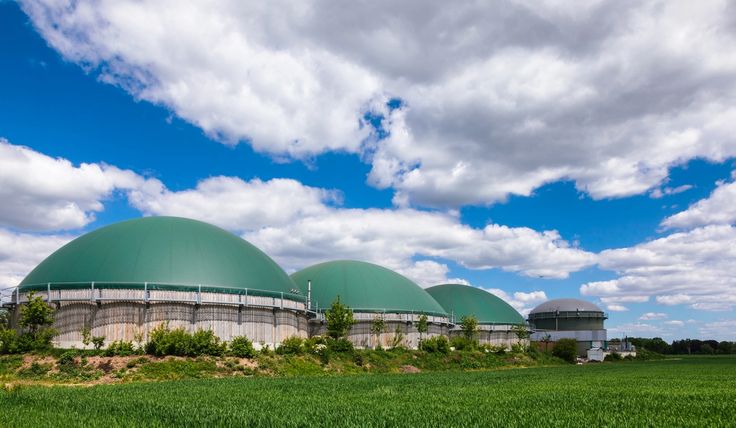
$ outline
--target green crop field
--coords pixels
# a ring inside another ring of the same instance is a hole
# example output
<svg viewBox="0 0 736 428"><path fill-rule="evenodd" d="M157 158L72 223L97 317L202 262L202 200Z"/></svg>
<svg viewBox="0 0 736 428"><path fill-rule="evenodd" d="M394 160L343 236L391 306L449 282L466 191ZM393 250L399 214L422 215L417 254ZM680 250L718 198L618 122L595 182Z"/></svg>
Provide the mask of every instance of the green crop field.
<svg viewBox="0 0 736 428"><path fill-rule="evenodd" d="M442 372L411 374L276 378L240 378L191 380L84 387L22 387L0 392L0 426L126 426L490 426L719 426L736 426L736 357L693 357L658 361L470 372Z"/></svg>

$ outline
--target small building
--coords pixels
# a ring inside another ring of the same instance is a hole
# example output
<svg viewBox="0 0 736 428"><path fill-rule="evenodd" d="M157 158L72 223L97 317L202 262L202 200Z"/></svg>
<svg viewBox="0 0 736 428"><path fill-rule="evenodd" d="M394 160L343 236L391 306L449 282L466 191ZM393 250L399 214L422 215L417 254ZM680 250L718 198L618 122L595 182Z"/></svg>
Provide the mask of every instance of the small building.
<svg viewBox="0 0 736 428"><path fill-rule="evenodd" d="M528 343L528 338L519 338L519 329L526 332L526 323L522 315L507 303L493 294L476 287L459 284L443 284L431 287L426 290L443 308L449 315L453 326L450 330L450 338L462 334L459 323L463 317L473 315L478 321L478 340L480 344L509 347L517 343Z"/></svg>
<svg viewBox="0 0 736 428"><path fill-rule="evenodd" d="M607 348L607 333L604 326L604 322L608 315L593 303L577 299L556 299L542 303L530 312L527 319L532 328L531 340L538 343L544 348L550 347L558 340L564 338L576 339L578 355L582 357L587 356L588 349L597 348Z"/></svg>
<svg viewBox="0 0 736 428"><path fill-rule="evenodd" d="M423 314L428 318L428 331L425 337L447 334L449 320L446 312L427 292L414 282L392 270L371 263L348 260L337 260L318 264L296 272L291 276L303 295L307 295L311 311L317 314L310 322L310 335L322 335L326 333L324 313L339 296L341 302L352 309L356 323L349 332L348 338L355 346L362 347L389 346L401 336L401 345L415 349L419 345L420 335L416 328L416 323ZM383 319L385 330L378 335L371 332L371 325L375 319Z"/></svg>

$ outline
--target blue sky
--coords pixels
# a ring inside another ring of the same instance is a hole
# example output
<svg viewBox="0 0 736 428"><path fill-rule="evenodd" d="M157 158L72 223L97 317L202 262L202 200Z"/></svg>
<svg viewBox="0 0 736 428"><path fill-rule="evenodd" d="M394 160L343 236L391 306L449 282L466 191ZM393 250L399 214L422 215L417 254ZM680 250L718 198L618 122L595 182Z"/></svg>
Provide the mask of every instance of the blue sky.
<svg viewBox="0 0 736 428"><path fill-rule="evenodd" d="M290 271L331 258L360 258L391 266L425 286L454 279L494 291L524 312L547 298L576 297L594 301L608 311L610 335L734 338L736 291L734 264L736 203L731 200L736 143L731 122L736 84L736 59L718 50L735 34L701 38L701 61L681 56L666 40L654 41L648 34L618 35L618 24L645 19L654 28L671 29L686 14L687 4L673 3L671 12L630 5L610 17L610 3L575 11L576 20L559 11L505 5L516 20L495 18L486 25L508 31L504 39L476 32L474 23L453 19L440 7L429 10L443 30L459 37L446 45L432 38L442 32L422 22L395 10L392 21L378 13L343 41L336 36L343 29L318 14L285 16L224 4L210 12L213 20L236 16L226 25L197 25L190 40L181 30L198 15L195 6L183 8L169 23L165 5L141 3L119 12L126 2L99 5L93 18L82 9L64 10L42 2L0 3L0 133L2 152L0 227L0 281L11 287L48 253L75 236L113 222L143 215L183 215L213 222L257 244ZM581 35L612 20L588 41L570 40L554 31L548 38L517 35L510 26L536 28L541 34L550 26ZM719 24L724 5L714 2L693 17L689 35ZM620 70L627 59L636 62L609 83L611 61ZM144 11L155 31L136 24L135 15ZM639 54L647 49L669 61L645 61ZM258 12L267 24L254 29L246 23ZM340 10L346 26L361 10ZM490 11L468 11L467 20ZM623 52L602 61L615 46Z"/></svg>

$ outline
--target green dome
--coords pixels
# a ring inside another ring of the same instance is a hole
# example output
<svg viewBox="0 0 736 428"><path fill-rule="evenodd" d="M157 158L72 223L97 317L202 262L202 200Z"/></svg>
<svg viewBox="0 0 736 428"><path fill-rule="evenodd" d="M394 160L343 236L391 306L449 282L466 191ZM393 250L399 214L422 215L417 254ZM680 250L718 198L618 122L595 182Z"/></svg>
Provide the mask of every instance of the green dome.
<svg viewBox="0 0 736 428"><path fill-rule="evenodd" d="M374 264L356 261L332 261L312 266L292 274L292 278L300 289L302 295L307 295L307 281L312 280L312 306L321 310L326 308L339 296L342 302L357 312L373 312L382 311L394 313L422 313L441 316L446 316L445 312L437 302L419 286L407 278L393 271Z"/></svg>
<svg viewBox="0 0 736 428"><path fill-rule="evenodd" d="M234 288L233 293L246 288L265 291L269 295L276 293L292 293L295 286L287 274L269 257L250 243L222 229L199 221L173 217L148 217L113 224L88 233L70 242L52 254L36 267L20 284L21 291L46 288L49 282L55 288L88 288L93 281L96 288L143 288L146 282L150 288L182 289L189 290L200 285L207 290L221 287Z"/></svg>
<svg viewBox="0 0 736 428"><path fill-rule="evenodd" d="M459 321L463 316L474 315L480 324L500 324L509 325L524 324L524 318L510 305L498 297L490 293L476 287L458 284L444 284L431 287L426 290L448 313L452 313L455 319Z"/></svg>

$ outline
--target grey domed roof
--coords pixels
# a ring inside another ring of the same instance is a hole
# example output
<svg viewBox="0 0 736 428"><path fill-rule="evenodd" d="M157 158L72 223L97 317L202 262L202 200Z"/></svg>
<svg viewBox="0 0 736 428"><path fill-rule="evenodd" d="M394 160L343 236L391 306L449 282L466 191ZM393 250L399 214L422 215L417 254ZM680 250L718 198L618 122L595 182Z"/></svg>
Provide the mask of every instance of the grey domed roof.
<svg viewBox="0 0 736 428"><path fill-rule="evenodd" d="M576 299L555 299L543 303L539 305L530 312L529 314L562 312L573 312L577 311L586 312L603 312L599 307L592 303L587 301Z"/></svg>

